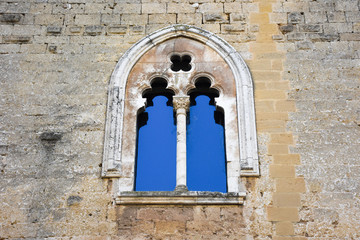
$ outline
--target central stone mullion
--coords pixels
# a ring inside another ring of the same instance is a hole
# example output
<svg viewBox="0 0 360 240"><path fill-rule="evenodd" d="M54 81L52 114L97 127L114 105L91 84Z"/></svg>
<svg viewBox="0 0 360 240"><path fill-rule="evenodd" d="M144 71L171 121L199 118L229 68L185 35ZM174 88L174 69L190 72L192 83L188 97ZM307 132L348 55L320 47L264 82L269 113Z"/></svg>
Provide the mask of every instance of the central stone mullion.
<svg viewBox="0 0 360 240"><path fill-rule="evenodd" d="M186 154L187 156L186 149L186 115L189 108L190 104L189 96L173 96L173 103L174 111L176 111L177 129L177 139L176 162L176 186L175 191L187 191L186 172Z"/></svg>

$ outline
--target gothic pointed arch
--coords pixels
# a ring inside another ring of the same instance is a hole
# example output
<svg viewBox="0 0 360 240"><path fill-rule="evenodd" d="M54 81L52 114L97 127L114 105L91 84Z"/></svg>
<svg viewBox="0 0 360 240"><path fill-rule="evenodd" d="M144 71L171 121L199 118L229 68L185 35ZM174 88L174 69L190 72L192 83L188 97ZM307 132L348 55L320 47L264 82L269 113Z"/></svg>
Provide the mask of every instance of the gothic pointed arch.
<svg viewBox="0 0 360 240"><path fill-rule="evenodd" d="M186 95L187 91L194 86L194 79L205 75L212 81L210 86L220 90L220 96L217 100L217 105L225 109L225 129L227 154L229 192L240 192L244 190L239 184L241 176L259 176L259 171L253 90L253 82L248 68L241 56L235 49L222 39L214 34L196 27L185 25L173 25L155 32L143 38L127 51L119 60L111 77L108 92L107 112L102 170L102 176L117 178L119 182L119 191L132 191L134 158L135 150L132 143L136 142L132 117L136 115L136 110L144 106L144 100L141 96L143 91L150 88L151 79L158 77L168 80L168 88L174 91L176 95ZM183 72L180 67L174 71L174 61L182 61L183 58L187 62ZM213 61L213 64L207 64L206 61Z"/></svg>

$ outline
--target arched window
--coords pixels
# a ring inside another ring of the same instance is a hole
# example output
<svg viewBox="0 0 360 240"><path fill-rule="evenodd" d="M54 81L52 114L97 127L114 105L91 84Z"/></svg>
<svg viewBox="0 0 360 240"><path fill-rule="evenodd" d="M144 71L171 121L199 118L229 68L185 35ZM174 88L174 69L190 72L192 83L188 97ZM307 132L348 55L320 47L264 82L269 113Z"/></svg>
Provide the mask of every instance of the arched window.
<svg viewBox="0 0 360 240"><path fill-rule="evenodd" d="M226 167L225 141L224 136L224 117L222 112L216 109L215 102L215 97L219 96L218 91L210 88L210 80L206 78L198 78L195 83L196 88L190 91L190 101L189 122L187 128L187 186L190 191L208 191L227 192Z"/></svg>
<svg viewBox="0 0 360 240"><path fill-rule="evenodd" d="M253 84L247 67L239 54L228 44L213 34L198 28L182 25L173 25L149 35L141 40L125 53L119 61L111 78L109 87L108 106L105 135L102 177L113 178L116 201L121 204L242 204L246 192L240 176L258 176L259 172L253 94ZM147 188L146 183L150 178L159 182L169 182L169 186L153 187ZM172 177L162 176L163 171L158 167L167 165ZM174 164L176 164L176 189L172 192L174 175ZM174 129L176 129L176 154L172 141L167 139L174 139ZM214 179L219 186L213 183L206 187L206 183ZM156 140L150 142L151 136L156 136ZM212 195L212 191L223 192ZM201 128L208 125L208 130ZM175 156L175 161L169 160ZM148 172L150 177L146 177Z"/></svg>
<svg viewBox="0 0 360 240"><path fill-rule="evenodd" d="M142 108L137 118L137 145L136 160L135 191L171 191L175 189L176 183L176 128L173 117L172 98L173 92L166 89L167 81L158 77L151 84L152 89L144 92L143 97L146 97L146 109Z"/></svg>

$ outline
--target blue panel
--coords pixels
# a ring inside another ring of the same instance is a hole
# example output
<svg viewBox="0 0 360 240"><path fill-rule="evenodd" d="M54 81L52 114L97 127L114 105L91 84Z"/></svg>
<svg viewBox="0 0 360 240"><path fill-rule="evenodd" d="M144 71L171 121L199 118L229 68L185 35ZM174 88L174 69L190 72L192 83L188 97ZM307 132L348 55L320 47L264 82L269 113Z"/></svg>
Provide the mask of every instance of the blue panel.
<svg viewBox="0 0 360 240"><path fill-rule="evenodd" d="M173 191L176 185L176 126L174 125L173 108L165 104L169 100L163 96L156 96L153 100L153 106L147 107L145 112L148 113L148 119L147 124L141 127L138 131L137 163L136 170L136 176L135 191Z"/></svg>
<svg viewBox="0 0 360 240"><path fill-rule="evenodd" d="M187 127L187 181L188 189L192 191L208 191L227 192L226 173L226 168L224 138L224 127L215 123L214 113L215 111L215 106L209 104L210 98L204 95L200 95L195 99L196 105L190 107L190 123Z"/></svg>

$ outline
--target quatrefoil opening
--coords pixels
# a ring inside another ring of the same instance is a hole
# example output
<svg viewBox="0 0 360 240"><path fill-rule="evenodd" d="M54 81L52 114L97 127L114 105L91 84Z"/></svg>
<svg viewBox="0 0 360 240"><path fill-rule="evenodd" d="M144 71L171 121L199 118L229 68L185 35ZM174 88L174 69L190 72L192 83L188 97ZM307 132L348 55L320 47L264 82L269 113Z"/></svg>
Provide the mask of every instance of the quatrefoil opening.
<svg viewBox="0 0 360 240"><path fill-rule="evenodd" d="M187 55L179 56L181 55L176 54L174 55L172 55L170 59L172 63L171 68L172 71L177 72L181 70L185 72L190 71L192 67L190 63L192 59L191 60L191 56Z"/></svg>

